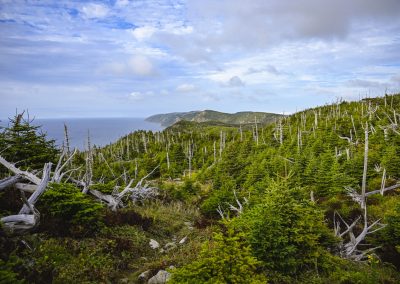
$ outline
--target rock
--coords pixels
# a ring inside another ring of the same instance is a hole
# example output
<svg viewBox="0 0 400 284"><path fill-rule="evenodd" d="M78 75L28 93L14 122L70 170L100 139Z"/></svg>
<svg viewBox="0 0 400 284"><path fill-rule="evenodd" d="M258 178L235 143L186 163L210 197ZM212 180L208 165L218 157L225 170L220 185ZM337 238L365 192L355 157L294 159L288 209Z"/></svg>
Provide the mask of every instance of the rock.
<svg viewBox="0 0 400 284"><path fill-rule="evenodd" d="M179 243L180 244L184 244L186 242L187 238L187 236L186 236L180 240Z"/></svg>
<svg viewBox="0 0 400 284"><path fill-rule="evenodd" d="M145 271L139 275L138 280L141 281L145 281L149 279L151 271L150 270L146 270L148 271Z"/></svg>
<svg viewBox="0 0 400 284"><path fill-rule="evenodd" d="M169 280L171 276L170 273L164 270L160 270L156 275L149 279L148 284L164 284Z"/></svg>
<svg viewBox="0 0 400 284"><path fill-rule="evenodd" d="M156 240L152 239L150 239L149 244L152 249L156 249L160 247L160 245Z"/></svg>

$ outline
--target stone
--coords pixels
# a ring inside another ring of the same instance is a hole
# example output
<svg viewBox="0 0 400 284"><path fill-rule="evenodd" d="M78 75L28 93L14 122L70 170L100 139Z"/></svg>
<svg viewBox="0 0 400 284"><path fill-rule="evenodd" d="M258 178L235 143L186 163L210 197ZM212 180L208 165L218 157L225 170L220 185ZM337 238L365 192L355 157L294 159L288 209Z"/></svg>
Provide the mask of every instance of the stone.
<svg viewBox="0 0 400 284"><path fill-rule="evenodd" d="M164 270L160 270L156 275L149 279L148 284L164 284L169 280L171 276L170 273Z"/></svg>
<svg viewBox="0 0 400 284"><path fill-rule="evenodd" d="M138 280L143 281L145 281L149 279L151 271L150 270L146 270L148 271L145 271L139 275Z"/></svg>
<svg viewBox="0 0 400 284"><path fill-rule="evenodd" d="M186 242L187 238L187 236L186 236L180 240L179 243L180 244L184 244Z"/></svg>
<svg viewBox="0 0 400 284"><path fill-rule="evenodd" d="M160 245L156 240L152 239L150 239L149 244L152 249L156 249L160 247Z"/></svg>

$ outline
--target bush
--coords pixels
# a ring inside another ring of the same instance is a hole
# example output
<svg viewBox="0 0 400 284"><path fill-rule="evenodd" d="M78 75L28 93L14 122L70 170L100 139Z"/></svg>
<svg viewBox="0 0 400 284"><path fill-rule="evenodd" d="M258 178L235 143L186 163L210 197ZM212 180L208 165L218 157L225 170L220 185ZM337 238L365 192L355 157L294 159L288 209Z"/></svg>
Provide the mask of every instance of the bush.
<svg viewBox="0 0 400 284"><path fill-rule="evenodd" d="M103 206L86 195L73 185L64 183L58 184L49 184L49 188L40 199L39 210L42 213L44 222L42 228L48 229L48 233L55 233L81 235L89 235L100 229L103 225Z"/></svg>
<svg viewBox="0 0 400 284"><path fill-rule="evenodd" d="M172 271L172 278L169 283L242 283L267 283L264 276L256 273L257 267L261 264L256 258L252 256L250 246L244 242L245 237L243 233L236 233L228 223L228 229L224 232L214 233L213 240L204 244L199 257L197 260L187 265Z"/></svg>
<svg viewBox="0 0 400 284"><path fill-rule="evenodd" d="M115 182L112 181L104 184L102 184L100 183L91 185L91 187L89 188L102 192L104 194L112 194L115 186Z"/></svg>
<svg viewBox="0 0 400 284"><path fill-rule="evenodd" d="M321 264L321 257L326 253L326 247L334 244L336 240L331 232L324 223L324 217L321 211L303 194L301 189L288 189L282 184L273 184L267 191L262 202L243 214L235 222L237 226L247 234L255 255L258 259L263 261L265 265L268 269L289 275L294 275L303 270L314 267Z"/></svg>
<svg viewBox="0 0 400 284"><path fill-rule="evenodd" d="M59 152L55 146L55 140L47 140L46 134L40 132L40 127L32 125L32 121L28 117L24 119L24 112L16 115L13 119L10 119L10 126L6 127L0 137L0 147L5 149L2 153L3 157L10 162L18 162L18 166L24 168L42 169L45 162L55 162L56 159Z"/></svg>
<svg viewBox="0 0 400 284"><path fill-rule="evenodd" d="M209 196L205 199L201 205L201 211L205 216L210 217L219 217L217 210L219 206L225 209L227 208L229 203L233 204L235 203L234 190L236 189L236 185L235 181L231 178L227 177L225 181L220 188L216 188L212 190Z"/></svg>

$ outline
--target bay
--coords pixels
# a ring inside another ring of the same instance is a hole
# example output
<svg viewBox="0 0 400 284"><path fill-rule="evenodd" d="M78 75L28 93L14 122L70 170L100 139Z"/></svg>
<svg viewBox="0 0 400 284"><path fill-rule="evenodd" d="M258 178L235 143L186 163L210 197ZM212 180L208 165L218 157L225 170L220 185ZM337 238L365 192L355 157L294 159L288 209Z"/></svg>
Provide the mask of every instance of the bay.
<svg viewBox="0 0 400 284"><path fill-rule="evenodd" d="M107 145L136 130L143 130L160 131L164 129L160 124L148 122L143 118L66 118L60 119L35 119L32 124L41 126L41 130L46 133L48 138L56 140L56 145L61 146L64 140L64 124L67 125L68 129L70 144L70 148L77 148L83 151L86 147L88 134L89 132L91 143L92 145L103 146ZM3 119L0 123L1 126L6 126L8 122L8 119Z"/></svg>

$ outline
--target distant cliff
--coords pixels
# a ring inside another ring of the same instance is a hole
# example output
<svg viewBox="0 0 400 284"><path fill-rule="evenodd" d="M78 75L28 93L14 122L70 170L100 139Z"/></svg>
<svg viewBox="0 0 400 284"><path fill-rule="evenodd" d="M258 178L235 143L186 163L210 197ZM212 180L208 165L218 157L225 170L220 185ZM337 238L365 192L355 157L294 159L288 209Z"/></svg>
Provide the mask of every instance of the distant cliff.
<svg viewBox="0 0 400 284"><path fill-rule="evenodd" d="M259 112L238 112L233 114L220 112L209 110L205 110L203 111L177 112L173 113L161 114L154 115L147 118L146 117L146 121L158 123L165 127L170 126L177 122L182 120L186 121L199 122L206 122L213 121L220 122L228 124L244 124L253 123L256 119L258 123L265 124L274 121L275 118L283 116L279 114Z"/></svg>

